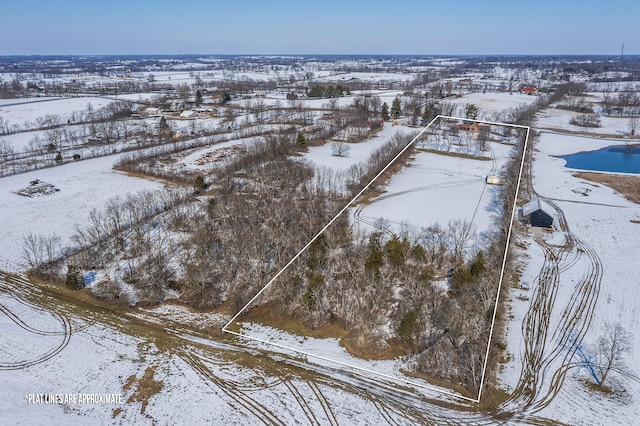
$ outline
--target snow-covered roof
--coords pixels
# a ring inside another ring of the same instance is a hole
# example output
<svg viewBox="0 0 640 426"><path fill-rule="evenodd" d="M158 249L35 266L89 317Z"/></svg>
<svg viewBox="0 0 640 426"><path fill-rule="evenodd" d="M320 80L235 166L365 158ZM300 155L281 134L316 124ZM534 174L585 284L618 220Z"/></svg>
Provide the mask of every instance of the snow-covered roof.
<svg viewBox="0 0 640 426"><path fill-rule="evenodd" d="M522 212L524 216L530 215L532 213L538 210L542 210L549 214L542 205L539 198L535 198L526 204L522 207Z"/></svg>

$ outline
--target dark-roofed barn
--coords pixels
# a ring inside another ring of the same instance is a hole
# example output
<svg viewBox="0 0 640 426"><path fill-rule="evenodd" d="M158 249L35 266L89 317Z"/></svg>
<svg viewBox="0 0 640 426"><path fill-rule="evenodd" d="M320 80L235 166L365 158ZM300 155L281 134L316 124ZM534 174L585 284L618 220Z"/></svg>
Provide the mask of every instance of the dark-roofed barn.
<svg viewBox="0 0 640 426"><path fill-rule="evenodd" d="M553 222L553 216L544 209L539 199L535 197L535 199L524 205L520 211L520 219L535 227L552 228Z"/></svg>

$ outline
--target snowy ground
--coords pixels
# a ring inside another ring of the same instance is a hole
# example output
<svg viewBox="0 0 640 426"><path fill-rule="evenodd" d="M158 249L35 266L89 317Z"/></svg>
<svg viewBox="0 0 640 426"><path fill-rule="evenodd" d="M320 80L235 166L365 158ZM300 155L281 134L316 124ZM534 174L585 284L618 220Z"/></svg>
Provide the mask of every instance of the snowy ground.
<svg viewBox="0 0 640 426"><path fill-rule="evenodd" d="M491 238L493 221L499 218L499 208L495 205L499 187L485 184L486 175L497 174L505 164L514 146L487 141L486 155L491 155L491 160L482 160L415 151L410 162L385 185L383 195L372 199L366 204L350 209L352 223L357 231L368 233L381 227L375 220L382 217L385 221L384 230L401 234L400 224L404 222L417 229L438 223L445 228L450 220L468 221L478 231L478 238L471 243L475 246L483 244L482 237ZM408 379L401 371L407 367L404 360L372 361L355 358L339 345L338 339L317 339L295 336L289 333L268 327L247 323L239 334L262 343L269 343L288 353L290 349L301 353L311 354L323 361L333 362L349 368L357 368L403 381L408 381L413 386L435 388L419 380ZM354 146L365 145L369 151L373 148L371 141L388 139L391 126L387 126L373 139ZM322 147L307 155L314 163L331 167L331 163L323 164ZM448 394L448 390L437 387L437 392ZM428 146L423 143L417 143L418 148Z"/></svg>
<svg viewBox="0 0 640 426"><path fill-rule="evenodd" d="M345 170L355 164L367 161L372 152L379 148L386 143L397 134L407 134L422 129L414 129L403 126L394 126L390 123L385 123L382 129L373 137L358 143L348 143L349 149L347 154L341 157L334 156L330 142L320 146L308 147L308 153L304 154L303 158L311 162L318 167L329 167L336 171Z"/></svg>
<svg viewBox="0 0 640 426"><path fill-rule="evenodd" d="M99 97L88 96L84 97L60 98L27 98L5 103L0 105L0 114L9 125L16 124L22 125L25 122L33 122L37 119L53 113L59 116L63 123L70 119L73 113L86 112L89 103L94 110L115 101Z"/></svg>
<svg viewBox="0 0 640 426"><path fill-rule="evenodd" d="M188 151L186 155L177 160L175 166L179 169L189 171L209 171L225 163L225 161L237 155L246 146L261 141L262 138L248 138L236 139L220 143L210 147L199 148Z"/></svg>
<svg viewBox="0 0 640 426"><path fill-rule="evenodd" d="M585 385L585 381L593 381L587 369L575 366L568 369L562 386L539 414L570 424L636 424L640 419L640 405L636 403L640 395L640 345L638 316L640 312L640 297L637 291L640 275L636 266L640 255L640 225L631 221L640 219L640 206L632 203L608 187L573 177L575 171L564 167L565 161L552 156L597 149L605 146L621 144L621 141L582 137L543 132L536 146L533 185L538 194L556 205L563 212L573 239L578 239L579 249L568 252L568 258L560 258L559 282L552 305L547 346L547 359L553 358L551 350L555 347L562 358L568 348L558 332L566 326L563 310L583 294L579 283L591 280L587 295L581 309L570 314L571 320L583 318L589 329L571 331L573 336L582 335L580 351L588 355L593 353L597 340L602 336L604 323L620 323L625 330L632 334L631 350L623 355L625 375L613 371L608 381L614 392L609 394L594 391ZM506 336L511 360L504 367L501 379L509 390L516 389L523 366L525 349L522 324L535 296L538 275L546 262L544 252L530 235L521 240L527 250L519 249L524 268L521 281L531 288L513 288L510 293L512 311ZM540 388L544 394L554 371L562 369L560 360L550 363L541 379ZM560 232L555 230L552 236L542 234L547 243L557 247L563 245L566 237ZM541 114L541 126L549 125L548 112ZM577 364L581 360L576 354L572 361Z"/></svg>
<svg viewBox="0 0 640 426"><path fill-rule="evenodd" d="M540 128L567 130L570 131L591 134L628 135L629 118L624 118L601 116L601 127L582 127L574 125L570 123L571 119L576 115L576 112L557 108L549 108L539 114L541 124Z"/></svg>
<svg viewBox="0 0 640 426"><path fill-rule="evenodd" d="M536 101L538 97L517 93L470 93L458 98L449 98L444 102L456 105L458 110L452 115L464 116L464 110L467 104L475 104L478 108L478 119L487 120L491 121L495 119L496 115L503 112L508 109L530 104Z"/></svg>
<svg viewBox="0 0 640 426"><path fill-rule="evenodd" d="M486 184L486 175L496 174L504 164L511 147L495 143L489 143L492 150L486 153L496 156L495 161L489 161L441 155L429 152L417 152L409 165L391 179L381 196L373 199L370 204L353 209L355 222L370 227L379 217L389 221L394 232L399 233L401 224L406 223L418 230L437 223L445 227L448 221L457 220L470 222L479 234L487 233L500 213L495 205L498 187Z"/></svg>
<svg viewBox="0 0 640 426"><path fill-rule="evenodd" d="M76 225L82 227L87 223L91 209L102 210L108 200L116 196L123 196L130 193L161 188L162 184L158 182L129 176L124 173L112 170L113 163L117 160L118 156L108 156L16 175L0 179L0 220L0 270L11 271L21 271L23 236L30 232L47 236L56 234L61 237L63 246L68 245ZM60 188L60 192L31 198L18 195L12 192L28 186L29 182L38 179Z"/></svg>
<svg viewBox="0 0 640 426"><path fill-rule="evenodd" d="M183 331L168 330L111 312L78 309L62 301L54 308L41 305L47 300L21 280L7 280L0 275L0 285L7 294L0 301L5 309L0 314L0 326L11 339L31 341L25 351L20 345L3 345L3 356L0 362L0 422L4 424L32 425L177 424L227 424L232 425L275 424L379 424L383 422L417 424L438 423L458 417L460 422L477 421L483 416L472 414L456 414L455 410L434 405L409 388L334 369L330 366L313 365L285 354L273 355L192 335ZM79 397L94 394L113 394L120 400L114 403L80 402ZM166 307L156 310L161 316L204 316L187 312L179 307ZM58 403L28 403L42 394L63 400ZM57 356L45 358L50 347L62 348ZM34 335L47 332L48 344L42 344ZM143 378L150 372L152 381Z"/></svg>
<svg viewBox="0 0 640 426"><path fill-rule="evenodd" d="M330 367L345 368L349 370L358 370L367 374L379 375L410 387L418 392L437 397L441 394L452 395L458 394L442 387L438 387L420 379L408 378L402 371L410 368L405 359L401 358L389 360L367 360L353 356L340 344L339 339L331 338L320 339L306 336L297 336L275 328L253 323L243 323L242 334L258 340L247 340L248 345L264 350L265 346L260 340L272 344L267 349L274 349L274 345L279 346L274 350L294 356L302 356L305 361ZM295 350L286 350L290 348Z"/></svg>
<svg viewBox="0 0 640 426"><path fill-rule="evenodd" d="M495 419L433 404L400 387L295 356L279 355L229 345L179 331L164 332L163 319L190 323L201 330L217 328L226 318L169 305L128 316L121 313L80 312L62 300L48 301L46 306L30 303L43 297L34 285L21 281L19 288L4 287L4 276L0 276L0 399L0 424L258 424L262 423L363 424L397 423L401 424L492 423ZM614 371L609 378L614 394L597 394L582 383L590 377L584 368L569 367L564 381L551 401L534 414L570 424L640 424L640 294L637 290L640 277L637 266L640 249L640 208L605 186L575 178L555 156L620 144L621 140L586 138L543 131L536 147L533 186L538 193L557 205L566 217L570 231L592 250L592 259L575 250L562 271L555 303L560 307L576 294L576 283L583 279L594 258L602 266L589 324L582 343L587 352L597 341L605 322L618 322L633 335L631 350L624 355L626 376ZM115 155L0 179L0 270L20 271L22 238L28 232L60 235L65 246L76 225L83 226L92 207L99 210L115 195L160 188L161 183L136 178L111 170ZM383 198L362 210L362 218L389 216L394 224L407 220L426 226L452 212L473 218L478 229L486 229L494 213L483 177L494 170L492 163L422 153L389 183ZM544 252L531 236L521 237L522 280L532 288L515 288L510 291L512 309L506 335L507 349L511 356L500 377L508 391L516 388L524 362L523 320L529 310L539 270L545 263ZM114 100L94 97L0 100L0 115L11 125L35 120L53 110L65 119L75 112L85 111L89 101L95 109ZM244 325L252 333L317 354L401 378L402 361L365 361L351 357L335 340L302 338L257 325ZM341 171L362 160L396 133L417 130L388 124L376 137L351 146L349 157L333 157L330 145L311 147L303 159ZM223 72L160 71L136 74L135 79L147 80L152 73L158 83L194 83L198 75L204 80L269 80L303 75L297 72ZM623 135L627 131L628 119L602 117L602 128L586 129L568 124L574 112L551 108L539 114L539 128ZM482 119L536 99L533 95L476 93L449 100L462 108L468 103L477 104ZM118 393L126 402L122 404L28 404L26 394ZM410 80L413 74L350 73L337 75L312 68L316 81L337 83L355 78L361 81ZM165 382L160 393L150 395L146 408L133 398L138 385L126 385L133 375L137 384L149 367L156 369L155 380ZM29 198L12 193L37 178L55 184L61 191L48 196ZM212 148L202 148L181 159L185 168L200 169L202 157L239 142L231 141ZM540 237L549 245L563 245L566 236L557 231ZM559 362L543 373L539 388L545 391ZM282 93L271 93L264 103L288 106ZM304 108L326 108L328 99L303 100ZM399 92L371 91L389 104ZM89 76L75 78L102 83L121 79ZM151 327L128 325L143 318L155 322ZM549 334L549 348L563 348L559 339ZM562 321L562 309L552 311L551 324ZM492 144L497 158L505 155L505 145ZM350 104L358 93L338 100L338 105ZM170 122L188 132L191 122ZM136 100L152 96L135 94L118 98ZM28 144L16 135L15 145ZM218 125L214 118L207 125Z"/></svg>

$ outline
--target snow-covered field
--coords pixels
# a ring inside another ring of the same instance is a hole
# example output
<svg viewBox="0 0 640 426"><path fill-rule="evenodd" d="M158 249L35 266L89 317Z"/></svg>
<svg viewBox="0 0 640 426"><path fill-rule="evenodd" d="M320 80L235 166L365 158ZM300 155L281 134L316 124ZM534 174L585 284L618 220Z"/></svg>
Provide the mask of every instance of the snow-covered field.
<svg viewBox="0 0 640 426"><path fill-rule="evenodd" d="M440 422L456 415L454 410L424 404L423 399L410 389L336 370L332 366L311 365L295 357L284 355L269 355L264 352L230 345L180 331L148 326L136 319L135 333L146 331L145 337L131 336L128 331L132 318L121 317L122 313L93 312L86 310L80 313L63 301L49 314L38 303L32 304L21 297L31 293L30 298L41 299L28 288L14 287L26 284L20 280L8 284L0 275L0 286L14 297L4 296L0 302L17 316L0 315L0 326L17 345L2 345L0 404L0 420L3 424L32 425L72 424L93 425L116 424L223 424L228 425L269 424L377 424L382 420L413 424ZM206 316L187 312L180 307L166 307L155 310L165 318ZM45 337L35 340L34 335L47 332L50 346L62 348L56 356L43 360L49 347L40 343ZM96 403L80 399L100 394L115 395L116 402ZM61 398L60 402L42 402L51 398ZM102 322L121 324L117 327L105 326ZM469 414L468 419L477 420L481 416ZM21 340L30 341L23 351ZM26 362L33 364L29 366L15 365ZM332 350L341 350L336 343Z"/></svg>
<svg viewBox="0 0 640 426"><path fill-rule="evenodd" d="M283 350L274 355L264 345L237 340L237 347L205 336L228 320L228 314L197 312L173 304L131 313L84 310L61 299L39 304L45 296L36 286L21 280L18 287L5 285L5 276L0 273L0 424L320 424L397 424L492 423L491 417L436 405L425 399L437 396L406 384L404 360L368 361L353 357L335 340L301 337L255 324L244 324L244 333L332 360L392 376L397 384ZM541 406L523 410L523 417L507 421L545 423L547 418L567 424L640 424L640 272L640 208L606 186L574 177L557 156L621 144L625 140L566 135L548 129L556 129L595 134L626 135L629 119L602 117L602 128L585 129L568 123L576 113L551 107L539 113L537 127L542 131L534 150L533 187L557 219L564 215L570 232L535 232L517 237L522 287L509 289L510 308L505 337L509 358L498 377L508 392L516 390L532 347L522 334L540 281L540 270L554 260L537 241L556 251L559 279L552 302L543 352L545 365L535 383L535 400ZM110 198L163 187L163 183L134 177L111 169L118 156L108 156L30 172L0 179L0 271L23 271L22 238L29 233L61 236L61 246L67 246L76 226L84 227L92 209L102 210ZM420 152L384 187L385 192L357 212L363 227L383 216L396 233L403 221L418 227L459 219L472 221L479 233L489 230L498 214L493 197L498 188L484 184L486 175L498 172L511 146L490 142L495 163ZM290 80L326 83L411 81L415 73L335 73L325 63L307 64L304 69L253 69L245 71L207 71L202 63L193 63L203 71L153 71L137 73L125 79L163 84L260 80ZM632 335L630 351L624 353L622 371L613 371L608 380L612 393L597 392L585 384L591 376L577 358L562 360L574 338L580 337L583 354L593 351L605 323L616 322ZM115 97L35 98L0 100L0 115L10 127L55 114L64 122L75 114L119 100L147 101L153 94L132 94ZM421 130L387 123L375 137L351 146L347 157L334 157L330 144L311 148L301 157L317 166L342 171L362 161L396 134ZM506 110L534 102L538 98L516 93L473 93L444 100L457 106L459 115L468 102L479 106L479 118L491 119ZM190 151L171 166L204 172L254 139L248 137ZM122 395L122 404L29 404L29 394L89 394L110 393ZM32 198L13 194L36 178L54 184L61 192ZM248 102L289 108L285 91L273 91L260 98L232 102L240 109ZM362 94L376 95L389 105L401 90L373 90L339 98L336 106L345 107ZM44 79L62 82L78 81L97 84L123 81L126 77L81 75ZM0 138L21 152L37 132L26 132ZM301 106L319 116L328 107L329 99L300 100ZM162 386L156 394L142 378L151 369ZM188 133L194 130L194 121L169 121L175 130ZM198 120L198 127L216 128L222 120L213 118ZM578 310L563 309L580 296L586 301ZM511 70L496 67L495 77L513 77ZM519 76L536 81L538 71L525 71ZM185 331L177 324L190 323L198 332ZM564 252L561 246L572 239L575 249ZM505 405L517 412L519 400L510 400ZM565 377L556 390L552 374ZM564 327L575 319L585 327ZM571 331L570 340L563 340L563 329ZM138 395L148 392L144 406ZM623 87L623 83L605 83L611 87ZM443 59L443 64L463 61ZM251 120L242 115L237 122Z"/></svg>
<svg viewBox="0 0 640 426"><path fill-rule="evenodd" d="M163 184L151 180L132 177L112 169L113 163L117 160L118 156L107 156L11 176L0 179L0 224L0 269L7 271L18 271L22 269L22 256L23 236L29 233L45 235L58 235L64 247L68 244L77 224L81 228L89 219L89 214L92 209L102 210L109 199L141 191L161 188ZM35 178L54 185L61 190L53 194L30 198L18 195L13 192L29 185Z"/></svg>
<svg viewBox="0 0 640 426"><path fill-rule="evenodd" d="M376 84L382 81L410 81L415 78L415 74L396 73L374 72L350 72L318 78L314 81L323 82L347 82L351 80L369 81Z"/></svg>
<svg viewBox="0 0 640 426"><path fill-rule="evenodd" d="M91 96L84 96L82 97L40 98L30 98L20 99L20 103L13 99L11 103L0 104L0 114L9 125L14 124L18 124L22 125L25 122L33 122L39 118L50 114L54 114L60 117L62 124L72 117L73 113L86 112L89 103L94 110L100 107L105 106L115 101L114 100Z"/></svg>
<svg viewBox="0 0 640 426"><path fill-rule="evenodd" d="M524 105L530 104L536 101L537 97L519 93L470 93L460 97L447 99L446 102L457 106L458 112L453 115L464 116L464 109L467 104L475 104L478 108L478 119L493 121L497 114L503 113L506 110Z"/></svg>
<svg viewBox="0 0 640 426"><path fill-rule="evenodd" d="M628 134L628 128L629 118L624 118L601 116L601 127L582 127L569 123L577 112L555 108L550 108L543 111L539 114L541 122L541 128L566 130L576 132L581 132L594 134L623 135Z"/></svg>
<svg viewBox="0 0 640 426"><path fill-rule="evenodd" d="M308 147L308 153L304 154L303 158L320 167L328 167L338 171L347 169L355 164L367 161L371 153L386 143L397 134L408 134L421 129L409 128L405 126L394 126L390 123L385 123L382 129L373 137L358 143L348 143L349 149L346 155L340 157L334 156L330 142L321 146Z"/></svg>
<svg viewBox="0 0 640 426"><path fill-rule="evenodd" d="M409 386L416 391L434 397L439 397L441 393L449 396L458 394L446 388L435 386L423 380L408 377L402 372L411 369L405 359L399 358L388 360L366 360L349 354L345 347L340 344L339 339L331 338L320 339L306 336L297 336L282 330L254 323L243 323L241 334L257 340L247 340L248 345L256 348L265 349L264 341L270 344L269 349L274 349L273 345L277 346L277 351L294 356L302 356L305 361L330 367L345 368L349 371L357 370L366 374L384 377Z"/></svg>
<svg viewBox="0 0 640 426"><path fill-rule="evenodd" d="M381 218L389 221L394 232L400 233L400 225L404 222L417 229L435 224L446 225L448 221L466 221L472 224L478 232L484 232L490 229L492 217L495 216L494 197L496 188L485 183L486 176L492 173L493 165L491 161L485 161L439 155L434 153L418 152L409 166L392 178L390 184L385 186L383 195L372 200L370 204L354 211L357 216L355 222L359 224L362 218L370 224Z"/></svg>
<svg viewBox="0 0 640 426"><path fill-rule="evenodd" d="M559 258L559 283L549 308L550 318L545 354L550 363L538 386L542 393L549 389L552 372L562 370L567 361L574 365L568 368L562 386L539 414L570 424L636 424L640 419L640 405L634 402L640 398L640 345L638 316L640 312L640 298L637 288L640 278L637 261L640 257L640 225L633 222L640 220L640 206L627 201L624 197L606 186L571 176L576 171L564 167L566 161L552 156L597 149L606 146L620 144L620 141L582 137L552 133L542 133L536 146L533 174L533 185L538 194L556 205L563 212L571 235L567 236L557 229L551 236L542 233L541 238L561 253L566 238L570 238L577 246L566 259ZM500 378L511 392L517 386L525 360L523 356L526 350L522 324L534 301L538 275L544 265L550 262L539 245L530 237L525 237L521 241L528 248L519 250L523 264L521 283L527 282L530 289L516 287L510 291L511 315L506 336L511 359L505 366ZM613 371L607 380L614 393L596 392L584 383L593 380L587 367L578 365L584 360L578 355L593 356L598 339L602 336L605 323L619 323L632 337L630 350L623 354L623 373ZM576 328L571 333L571 338L581 338L581 345L573 359L562 361L562 357L568 353L572 340L562 340L563 330L572 330L571 324L574 320L581 324L583 320L589 329ZM549 111L540 115L542 128L548 124ZM584 301L577 305L581 309L569 308L575 299ZM565 309L569 309L569 326L567 326ZM554 210L550 204L545 203L547 209Z"/></svg>

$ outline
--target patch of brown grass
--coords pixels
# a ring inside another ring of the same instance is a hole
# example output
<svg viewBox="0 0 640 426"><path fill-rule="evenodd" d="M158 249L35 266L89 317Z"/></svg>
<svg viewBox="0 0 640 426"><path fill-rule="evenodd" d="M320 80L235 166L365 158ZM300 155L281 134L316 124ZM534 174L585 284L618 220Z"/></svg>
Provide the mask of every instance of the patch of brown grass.
<svg viewBox="0 0 640 426"><path fill-rule="evenodd" d="M393 359L407 354L399 342L393 340L391 341L387 341L384 347L380 348L370 342L362 336L357 336L351 335L341 339L340 344L352 355L359 358L369 360L386 360Z"/></svg>
<svg viewBox="0 0 640 426"><path fill-rule="evenodd" d="M417 148L416 151L435 154L439 155L457 157L468 159L478 160L485 161L490 161L491 159L490 157L482 156L472 156L474 155L460 153L443 151L432 149L421 148Z"/></svg>
<svg viewBox="0 0 640 426"><path fill-rule="evenodd" d="M376 189L369 188L358 200L354 201L351 205L353 207L360 205L367 205L371 203L374 199L380 196L387 191Z"/></svg>
<svg viewBox="0 0 640 426"><path fill-rule="evenodd" d="M332 338L339 339L340 343L350 354L363 359L370 360L380 360L393 359L406 353L400 344L395 341L389 341L384 347L380 348L370 342L358 338L344 328L336 319L321 327L317 328L310 328L297 318L289 316L279 316L271 305L261 305L253 308L247 313L242 316L241 320L261 324L291 333L302 338L306 337L310 337L322 339L327 338ZM233 331L240 332L239 327L235 324L230 327Z"/></svg>
<svg viewBox="0 0 640 426"><path fill-rule="evenodd" d="M477 391L472 391L467 388L459 383L454 383L449 380L436 375L434 375L418 371L410 371L402 369L400 371L406 376L412 378L417 378L425 381L433 385L443 387L454 391L466 397L471 398L477 398Z"/></svg>
<svg viewBox="0 0 640 426"><path fill-rule="evenodd" d="M154 379L155 371L155 367L150 366L145 371L142 377L138 380L136 388L132 395L128 398L127 402L142 402L141 413L144 414L147 405L150 398L161 391L164 385L163 381L158 381ZM135 381L135 376L131 376L127 381L123 387L125 391L132 386Z"/></svg>
<svg viewBox="0 0 640 426"><path fill-rule="evenodd" d="M640 176L635 176L619 175L602 173L581 172L573 174L576 177L598 183L608 186L622 195L628 200L636 204L640 204Z"/></svg>
<svg viewBox="0 0 640 426"><path fill-rule="evenodd" d="M251 322L257 323L289 332L298 336L304 337L325 338L336 338L341 339L347 335L347 331L339 325L337 321L331 321L326 325L315 329L308 327L298 319L293 317L278 315L274 307L267 304L255 307L241 317L241 320Z"/></svg>

